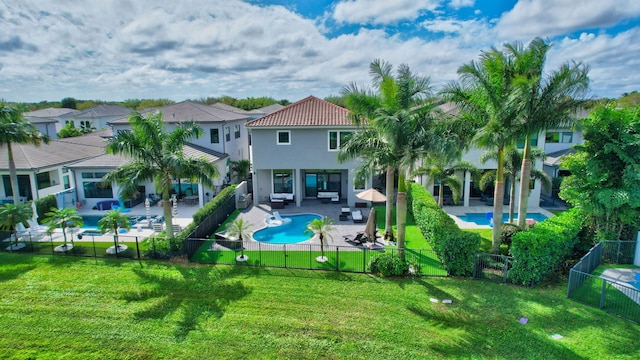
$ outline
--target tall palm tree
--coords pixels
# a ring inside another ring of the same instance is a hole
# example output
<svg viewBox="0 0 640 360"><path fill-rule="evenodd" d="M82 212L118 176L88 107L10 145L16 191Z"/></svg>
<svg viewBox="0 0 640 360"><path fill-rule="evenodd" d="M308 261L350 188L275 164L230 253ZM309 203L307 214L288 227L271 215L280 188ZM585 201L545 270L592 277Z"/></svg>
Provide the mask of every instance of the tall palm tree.
<svg viewBox="0 0 640 360"><path fill-rule="evenodd" d="M444 161L444 158L435 158L425 167L417 169L414 173L416 175L425 175L435 183L439 184L438 201L439 206L443 207L444 189L445 184L451 189L454 203L457 204L462 194L462 180L454 174L461 171L475 173L478 169L473 163L466 161L462 161L451 164Z"/></svg>
<svg viewBox="0 0 640 360"><path fill-rule="evenodd" d="M0 206L0 228L11 231L15 236L15 246L18 246L18 238L16 230L16 226L19 224L23 224L31 217L32 211L30 207L25 204L4 204Z"/></svg>
<svg viewBox="0 0 640 360"><path fill-rule="evenodd" d="M202 129L193 122L183 123L175 126L171 132L166 129L161 112L156 112L145 117L138 113L133 115L128 119L132 130L116 133L107 146L106 152L112 154L120 154L130 158L130 162L117 169L112 171L105 176L105 181L113 181L121 186L121 195L126 198L132 196L137 190L137 185L153 180L158 194L162 194L166 233L169 238L173 238L172 215L170 203L170 192L174 178L187 178L193 181L198 181L207 187L213 187L213 179L219 177L219 172L216 166L203 158L184 157L183 146L191 139L196 138L202 135Z"/></svg>
<svg viewBox="0 0 640 360"><path fill-rule="evenodd" d="M114 234L114 249L116 254L120 252L119 248L118 239L119 229L124 229L129 230L131 226L129 219L129 217L123 214L120 209L116 210L111 210L107 211L103 217L98 221L98 227L101 233L104 234L112 230Z"/></svg>
<svg viewBox="0 0 640 360"><path fill-rule="evenodd" d="M234 173L237 180L240 181L247 180L249 176L251 165L250 161L246 159L241 159L243 160L236 161L232 161L231 164L231 169L232 173Z"/></svg>
<svg viewBox="0 0 640 360"><path fill-rule="evenodd" d="M67 248L67 243L66 228L72 226L83 226L83 221L82 217L78 214L76 208L64 208L60 209L53 207L45 214L46 218L43 222L48 228L48 232L52 232L55 228L60 227L62 230L64 241L63 248ZM73 238L71 238L71 245L73 245Z"/></svg>
<svg viewBox="0 0 640 360"><path fill-rule="evenodd" d="M521 166L523 161L523 154L515 147L511 146L505 149L504 158L504 162L505 176L509 179L510 189L509 223L514 223L516 183L521 170ZM540 180L544 188L551 187L551 180L545 172L532 168L530 178ZM495 171L489 171L484 173L480 181L479 187L483 190L491 183L495 180ZM532 166L535 166L535 159L544 159L546 155L543 149L536 147L531 147L532 162ZM480 157L480 161L484 163L489 160L497 160L497 151L493 150L484 152ZM519 219L524 215L519 214ZM526 218L526 214L523 216Z"/></svg>
<svg viewBox="0 0 640 360"><path fill-rule="evenodd" d="M588 76L589 66L579 63L565 63L558 69L548 74L543 73L546 55L551 45L540 38L534 38L525 49L521 42L510 44L505 44L506 53L514 59L515 75L515 97L520 103L521 110L520 121L520 135L525 138L524 159L522 163L518 213L519 215L518 226L525 227L529 196L529 183L532 166L531 137L544 130L568 126L573 123L576 111L586 103L584 97L588 90L589 80Z"/></svg>
<svg viewBox="0 0 640 360"><path fill-rule="evenodd" d="M14 204L18 204L19 196L19 190L17 173L13 154L12 143L25 144L31 144L38 146L43 142L48 144L49 138L43 135L29 122L24 119L20 110L16 108L3 105L0 105L0 147L7 145L9 172L12 193Z"/></svg>
<svg viewBox="0 0 640 360"><path fill-rule="evenodd" d="M227 225L226 230L226 234L231 237L235 237L238 238L241 244L241 256L237 258L240 261L245 261L249 258L245 256L244 251L244 239L250 236L249 232L253 225L251 223L247 222L240 218L237 218L232 222Z"/></svg>
<svg viewBox="0 0 640 360"><path fill-rule="evenodd" d="M415 116L426 113L423 108L428 105L432 108L433 103L424 101L430 94L430 78L413 74L407 64L401 64L393 75L393 65L377 58L370 65L370 74L375 92L359 88L355 83L343 88L342 95L355 123L369 125L373 131L366 133L377 138L370 141L372 145L379 145L374 153L366 153L364 149L359 152L353 147L349 150L342 151L338 158L342 160L357 157L365 159L385 153L386 155L369 162L386 168L386 195L385 238L393 240L392 220L393 196L394 190L393 185L394 171L398 170L398 188L397 211L398 245L400 257L404 255L404 245L406 225L406 190L405 179L407 166L417 158L416 142L412 132L416 130Z"/></svg>
<svg viewBox="0 0 640 360"><path fill-rule="evenodd" d="M314 219L307 224L307 228L304 233L312 233L319 236L319 238L321 249L321 256L317 260L320 262L326 262L327 260L324 254L324 244L326 239L333 239L330 233L333 229L331 225L334 223L334 219L331 219L326 216L320 219Z"/></svg>
<svg viewBox="0 0 640 360"><path fill-rule="evenodd" d="M512 59L494 47L481 53L479 62L473 61L460 67L458 71L460 82L447 84L442 93L447 99L457 104L463 117L478 123L481 127L473 141L481 148L497 150L497 164L494 193L494 225L492 233L492 252L498 253L501 237L504 190L504 149L515 142L515 128L518 111L517 104L512 100L514 71Z"/></svg>

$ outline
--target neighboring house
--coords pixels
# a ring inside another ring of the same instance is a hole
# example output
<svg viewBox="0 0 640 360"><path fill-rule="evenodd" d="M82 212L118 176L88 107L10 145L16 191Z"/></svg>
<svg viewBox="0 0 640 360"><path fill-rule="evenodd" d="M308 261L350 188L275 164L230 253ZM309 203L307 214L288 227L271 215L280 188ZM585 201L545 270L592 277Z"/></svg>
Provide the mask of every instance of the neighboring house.
<svg viewBox="0 0 640 360"><path fill-rule="evenodd" d="M249 158L249 137L244 125L251 118L247 115L220 109L216 107L188 101L178 103L143 111L142 115L158 111L161 112L167 127L171 129L177 124L192 121L196 122L203 130L203 134L200 138L191 140L192 144L211 151L217 154L227 154L224 158L225 164L221 172L222 177L215 180L216 186L221 189L223 183L230 183L230 161L236 161ZM126 130L130 128L128 116L109 122L114 132Z"/></svg>
<svg viewBox="0 0 640 360"><path fill-rule="evenodd" d="M76 198L74 190L75 179L68 167L72 163L103 154L105 141L103 133L92 133L85 136L53 140L46 144L42 144L37 147L31 144L12 144L12 148L18 176L20 202L38 199L48 195L56 195L59 205L64 206L75 205ZM0 149L0 175L3 179L0 183L0 197L4 200L10 199L12 195L11 185L9 177L7 147L3 145Z"/></svg>
<svg viewBox="0 0 640 360"><path fill-rule="evenodd" d="M47 108L29 112L23 114L26 120L32 123L38 131L45 135L49 136L50 139L57 139L57 133L69 122L73 122L73 117L81 111L65 108Z"/></svg>
<svg viewBox="0 0 640 360"><path fill-rule="evenodd" d="M293 197L297 207L306 199L314 199L337 195L341 203L346 203L353 207L358 200L355 194L371 186L370 180L354 189L354 170L361 164L354 160L343 163L337 162L337 156L341 143L347 140L357 129L348 116L348 110L310 95L309 97L246 124L251 133L252 145L254 204L269 202L271 194Z"/></svg>
<svg viewBox="0 0 640 360"><path fill-rule="evenodd" d="M133 111L131 109L117 105L101 104L79 112L74 115L72 119L69 120L71 126L80 129L87 129L100 131L109 128L109 122L124 117L128 117Z"/></svg>
<svg viewBox="0 0 640 360"><path fill-rule="evenodd" d="M131 199L120 199L119 194L120 188L115 184L102 182L102 178L109 172L129 162L126 157L107 154L103 151L101 155L81 161L68 166L76 175L76 189L77 198L83 207L91 209L97 206L99 201L118 199L126 207L133 207L145 201L143 200L153 194L162 195L158 194L153 183L139 184L137 194ZM177 194L180 186L180 192L184 199L197 203L201 206L212 198L222 188L214 189L205 188L200 184L183 181L175 181L173 192ZM182 150L186 157L203 157L217 165L220 172L224 171L227 156L223 154L188 143Z"/></svg>
<svg viewBox="0 0 640 360"><path fill-rule="evenodd" d="M286 107L280 104L276 103L271 105L270 105L260 108L248 111L251 113L252 118L256 119L272 113Z"/></svg>

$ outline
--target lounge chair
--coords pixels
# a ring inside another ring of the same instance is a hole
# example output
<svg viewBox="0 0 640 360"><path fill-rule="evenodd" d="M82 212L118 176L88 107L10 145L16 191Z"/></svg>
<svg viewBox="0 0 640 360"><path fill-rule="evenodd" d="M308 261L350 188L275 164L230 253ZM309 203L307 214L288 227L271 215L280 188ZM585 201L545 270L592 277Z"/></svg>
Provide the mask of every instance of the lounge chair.
<svg viewBox="0 0 640 360"><path fill-rule="evenodd" d="M182 230L181 226L178 224L173 224L172 227L174 233L176 234L181 232Z"/></svg>
<svg viewBox="0 0 640 360"><path fill-rule="evenodd" d="M283 218L278 211L275 211L272 216L268 216L268 214L265 218L265 222L269 227L278 226L288 223L292 221L291 218Z"/></svg>
<svg viewBox="0 0 640 360"><path fill-rule="evenodd" d="M356 223L361 223L365 220L363 220L363 216L361 210L356 210L351 213L353 222Z"/></svg>
<svg viewBox="0 0 640 360"><path fill-rule="evenodd" d="M343 237L346 242L358 245L362 245L366 242L366 238L363 232L358 232L355 237L351 235L344 235Z"/></svg>
<svg viewBox="0 0 640 360"><path fill-rule="evenodd" d="M43 232L47 230L47 226L41 225L37 223L38 222L32 219L28 219L27 222L29 226L29 230L32 231Z"/></svg>
<svg viewBox="0 0 640 360"><path fill-rule="evenodd" d="M153 223L152 226L153 231L156 232L160 232L164 231L164 228L162 223Z"/></svg>

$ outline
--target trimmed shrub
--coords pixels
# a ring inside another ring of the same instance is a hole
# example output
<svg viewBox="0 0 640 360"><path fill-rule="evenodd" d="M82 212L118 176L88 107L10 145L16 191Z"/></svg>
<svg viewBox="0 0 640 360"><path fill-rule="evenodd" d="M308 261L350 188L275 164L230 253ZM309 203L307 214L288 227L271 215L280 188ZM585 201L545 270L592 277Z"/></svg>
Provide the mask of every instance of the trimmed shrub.
<svg viewBox="0 0 640 360"><path fill-rule="evenodd" d="M379 275L384 277L393 276L399 276L403 275L408 272L409 267L407 263L402 260L397 254L387 253L384 253L372 256L368 264L368 268L371 273Z"/></svg>
<svg viewBox="0 0 640 360"><path fill-rule="evenodd" d="M459 229L454 220L440 208L433 197L421 185L414 183L408 183L408 193L409 208L412 212L417 225L450 275L461 276L471 275L473 271L473 255L480 246L481 238L479 234L466 232Z"/></svg>
<svg viewBox="0 0 640 360"><path fill-rule="evenodd" d="M235 196L235 191L236 185L231 185L226 187L211 200L193 214L193 222L183 229L181 233L175 235L177 238L186 239L196 228L199 225L210 215L216 211L221 205L231 197Z"/></svg>
<svg viewBox="0 0 640 360"><path fill-rule="evenodd" d="M571 256L578 241L582 226L582 217L578 209L573 209L539 223L528 231L519 232L513 236L510 252L514 259L513 266L509 273L510 280L517 284L530 286L540 281L553 272Z"/></svg>
<svg viewBox="0 0 640 360"><path fill-rule="evenodd" d="M34 200L36 207L38 215L38 221L40 224L45 217L45 214L51 211L51 208L58 208L57 201L54 195L49 195L42 198Z"/></svg>

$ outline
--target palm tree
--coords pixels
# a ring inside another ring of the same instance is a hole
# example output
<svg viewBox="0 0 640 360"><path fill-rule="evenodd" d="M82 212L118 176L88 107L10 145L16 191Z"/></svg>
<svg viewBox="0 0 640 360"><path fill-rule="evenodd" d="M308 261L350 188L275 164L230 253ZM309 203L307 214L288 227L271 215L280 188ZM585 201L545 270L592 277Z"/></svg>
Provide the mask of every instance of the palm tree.
<svg viewBox="0 0 640 360"><path fill-rule="evenodd" d="M59 226L62 230L64 240L64 244L60 247L67 250L67 243L66 228L68 227L83 226L83 220L75 208L64 208L60 209L53 207L45 214L46 218L43 222L48 227L48 231L51 232ZM69 249L73 247L73 238L71 238L71 246Z"/></svg>
<svg viewBox="0 0 640 360"><path fill-rule="evenodd" d="M14 248L18 247L18 239L16 226L19 224L23 224L31 217L32 211L30 207L25 204L5 204L0 206L0 228L11 231L15 236L15 243Z"/></svg>
<svg viewBox="0 0 640 360"><path fill-rule="evenodd" d="M540 38L534 38L525 50L521 42L504 45L509 56L513 57L516 74L515 87L516 97L520 103L521 110L520 121L520 135L525 138L524 159L522 163L518 213L519 215L518 226L525 227L529 196L529 181L532 175L532 166L531 137L544 130L568 126L575 121L574 117L576 110L585 105L584 97L588 90L589 80L588 75L589 67L580 63L565 63L558 69L546 75L543 72L547 52L552 46Z"/></svg>
<svg viewBox="0 0 640 360"><path fill-rule="evenodd" d="M360 152L355 148L341 150L338 159L342 161L356 157L364 159L381 156L375 160L364 163L386 168L386 194L385 239L393 239L392 220L393 197L394 189L393 185L394 171L398 171L397 225L399 255L403 258L406 224L406 189L405 180L407 167L411 166L419 156L421 147L417 147L415 133L418 123L417 116L431 113L424 108L433 109L435 103L424 100L430 93L430 78L413 74L407 64L400 64L394 77L392 64L376 59L370 65L370 73L376 92L361 89L355 84L351 84L343 89L342 94L356 124L370 125L373 131L366 132L373 137L369 143L376 146L375 151L368 154L363 148Z"/></svg>
<svg viewBox="0 0 640 360"><path fill-rule="evenodd" d="M138 113L133 115L128 119L132 130L116 133L107 146L106 152L112 154L120 154L130 158L130 162L104 176L106 181L113 181L121 186L121 195L125 198L131 197L137 190L138 185L153 180L158 194L162 194L166 233L169 238L173 238L172 215L170 203L170 192L174 178L187 178L193 181L198 181L206 187L213 188L213 179L219 177L219 172L216 166L203 158L184 157L183 148L188 140L202 136L202 129L193 122L183 123L175 126L172 131L167 131L161 113L158 112L145 117Z"/></svg>
<svg viewBox="0 0 640 360"><path fill-rule="evenodd" d="M120 248L118 242L119 238L118 237L119 229L124 229L129 230L131 227L129 217L121 213L120 209L116 210L111 210L107 211L103 217L98 221L98 227L101 233L104 234L112 230L114 234L114 250L116 255L120 252Z"/></svg>
<svg viewBox="0 0 640 360"><path fill-rule="evenodd" d="M320 219L314 219L307 224L307 228L304 233L312 233L319 236L319 238L321 249L321 257L317 257L317 261L322 262L326 262L327 258L324 254L324 243L326 238L331 240L333 239L329 232L334 229L330 226L334 223L334 219L331 219L326 216Z"/></svg>
<svg viewBox="0 0 640 360"><path fill-rule="evenodd" d="M239 182L248 179L251 167L250 161L246 159L243 159L238 161L231 161L231 169L232 173L234 173L236 178Z"/></svg>
<svg viewBox="0 0 640 360"><path fill-rule="evenodd" d="M516 184L523 160L522 152L515 147L511 146L504 151L504 162L505 176L509 178L510 190L509 219L509 223L514 223L515 201ZM551 187L551 180L545 172L533 168L531 171L531 179L539 179L545 188ZM479 187L483 190L491 183L495 180L495 171L489 171L484 173L480 181ZM532 166L535 166L535 159L543 159L547 156L544 151L537 147L531 147L532 161ZM489 160L497 160L497 150L483 152L479 160L483 163ZM524 215L519 214L519 219Z"/></svg>
<svg viewBox="0 0 640 360"><path fill-rule="evenodd" d="M244 254L244 239L250 236L249 231L253 225L251 223L247 222L240 218L236 218L233 222L229 223L226 228L226 234L231 237L235 237L238 238L241 244L241 256L236 259L239 261L245 261L249 258Z"/></svg>
<svg viewBox="0 0 640 360"><path fill-rule="evenodd" d="M12 147L12 143L25 144L31 144L38 146L43 142L48 144L49 138L38 132L34 126L23 118L22 113L19 109L2 105L0 112L0 146L7 145L9 171L12 194L14 204L18 204L19 196L19 191L18 180Z"/></svg>
<svg viewBox="0 0 640 360"><path fill-rule="evenodd" d="M459 177L455 175L459 171L475 173L478 169L473 163L466 161L461 161L453 164L442 162L443 157L432 160L430 165L416 170L413 174L418 175L425 175L431 179L435 183L439 184L438 201L439 206L443 207L444 187L446 184L452 191L454 204L457 204L460 198L462 191L462 181Z"/></svg>
<svg viewBox="0 0 640 360"><path fill-rule="evenodd" d="M515 124L518 113L518 109L512 97L514 72L512 59L496 49L491 47L491 51L482 51L479 62L473 61L460 67L458 71L460 82L448 84L443 91L444 96L458 105L462 117L472 120L481 126L473 141L481 148L497 149L497 166L494 193L494 225L492 233L492 252L498 253L501 239L501 232L504 192L504 148L515 143Z"/></svg>

